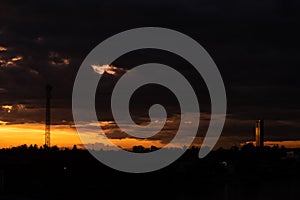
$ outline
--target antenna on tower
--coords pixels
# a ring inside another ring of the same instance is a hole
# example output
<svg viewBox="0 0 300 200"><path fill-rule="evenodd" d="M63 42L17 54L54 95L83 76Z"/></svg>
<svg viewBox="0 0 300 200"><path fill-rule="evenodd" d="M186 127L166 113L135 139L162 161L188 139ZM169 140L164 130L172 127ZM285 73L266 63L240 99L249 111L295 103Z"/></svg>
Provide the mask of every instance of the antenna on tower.
<svg viewBox="0 0 300 200"><path fill-rule="evenodd" d="M51 117L51 101L50 103L51 99L51 96L52 86L48 84L46 84L46 112L45 129L45 145L46 147L50 147L50 133Z"/></svg>

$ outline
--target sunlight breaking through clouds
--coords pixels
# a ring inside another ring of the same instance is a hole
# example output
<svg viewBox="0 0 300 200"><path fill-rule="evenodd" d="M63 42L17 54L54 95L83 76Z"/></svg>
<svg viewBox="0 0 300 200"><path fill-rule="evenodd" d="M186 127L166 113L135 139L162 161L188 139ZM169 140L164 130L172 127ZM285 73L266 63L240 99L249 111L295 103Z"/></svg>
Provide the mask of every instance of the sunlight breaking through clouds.
<svg viewBox="0 0 300 200"><path fill-rule="evenodd" d="M118 72L126 72L127 70L123 68L116 67L111 65L106 64L104 65L98 65L94 64L96 65L91 65L92 69L93 67L94 72L95 72L101 75L105 73L106 72L107 74L114 75Z"/></svg>
<svg viewBox="0 0 300 200"><path fill-rule="evenodd" d="M2 121L0 119L0 125L6 125L7 123L8 122Z"/></svg>
<svg viewBox="0 0 300 200"><path fill-rule="evenodd" d="M20 61L24 58L21 56L14 56L16 57L12 57L11 59L0 58L0 66L3 67L7 67L11 66L15 67L16 66L16 62Z"/></svg>
<svg viewBox="0 0 300 200"><path fill-rule="evenodd" d="M13 106L11 105L3 105L2 108L3 109L7 111L7 113L11 113L11 112L13 108Z"/></svg>
<svg viewBox="0 0 300 200"><path fill-rule="evenodd" d="M0 52L3 51L7 51L7 48L3 46L0 46Z"/></svg>
<svg viewBox="0 0 300 200"><path fill-rule="evenodd" d="M0 107L4 110L6 111L4 112L11 113L13 111L24 111L26 108L27 107L23 104L17 104L13 105L3 105Z"/></svg>
<svg viewBox="0 0 300 200"><path fill-rule="evenodd" d="M17 56L15 57L14 57L10 60L14 62L17 61L22 60L24 58L21 56Z"/></svg>

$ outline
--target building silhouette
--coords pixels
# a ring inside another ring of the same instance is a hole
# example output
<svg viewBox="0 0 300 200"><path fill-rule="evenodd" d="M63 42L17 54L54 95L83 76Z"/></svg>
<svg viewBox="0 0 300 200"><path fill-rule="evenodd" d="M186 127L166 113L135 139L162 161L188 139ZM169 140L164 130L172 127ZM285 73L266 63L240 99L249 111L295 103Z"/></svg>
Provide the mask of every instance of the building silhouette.
<svg viewBox="0 0 300 200"><path fill-rule="evenodd" d="M255 128L255 133L256 143L256 147L258 147L263 148L264 146L264 120L261 119L261 120L256 121Z"/></svg>

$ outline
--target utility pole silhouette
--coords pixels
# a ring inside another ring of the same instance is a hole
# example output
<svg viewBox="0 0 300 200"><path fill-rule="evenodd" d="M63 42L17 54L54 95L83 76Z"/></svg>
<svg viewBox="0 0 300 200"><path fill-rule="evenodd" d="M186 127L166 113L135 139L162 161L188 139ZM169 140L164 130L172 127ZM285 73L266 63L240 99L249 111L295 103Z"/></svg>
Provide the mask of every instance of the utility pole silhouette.
<svg viewBox="0 0 300 200"><path fill-rule="evenodd" d="M45 145L46 147L50 147L50 134L51 118L51 96L52 86L48 84L46 86L46 112L45 129Z"/></svg>

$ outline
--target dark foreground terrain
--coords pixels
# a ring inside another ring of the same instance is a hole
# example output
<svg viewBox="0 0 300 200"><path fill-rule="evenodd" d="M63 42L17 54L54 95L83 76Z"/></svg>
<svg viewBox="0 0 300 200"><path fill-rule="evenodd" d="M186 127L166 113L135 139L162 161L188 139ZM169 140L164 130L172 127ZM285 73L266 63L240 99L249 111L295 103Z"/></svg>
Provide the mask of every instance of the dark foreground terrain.
<svg viewBox="0 0 300 200"><path fill-rule="evenodd" d="M155 172L142 174L134 174L119 172L105 166L92 157L88 151L75 149L61 150L55 147L50 149L24 146L10 149L0 149L0 199L201 199L244 200L268 199L275 200L279 199L292 200L300 200L300 161L298 157L300 150L296 149L274 148L267 148L263 150L256 149L251 145L246 145L242 149L234 148L227 150L220 149L212 152L205 158L200 160L197 156L199 150L195 148L188 150L178 161L163 169Z"/></svg>

